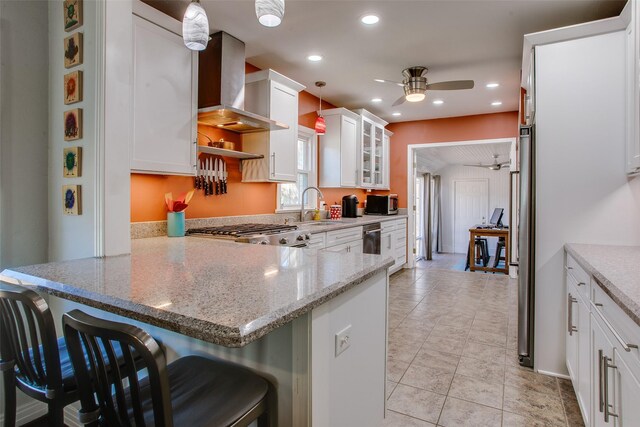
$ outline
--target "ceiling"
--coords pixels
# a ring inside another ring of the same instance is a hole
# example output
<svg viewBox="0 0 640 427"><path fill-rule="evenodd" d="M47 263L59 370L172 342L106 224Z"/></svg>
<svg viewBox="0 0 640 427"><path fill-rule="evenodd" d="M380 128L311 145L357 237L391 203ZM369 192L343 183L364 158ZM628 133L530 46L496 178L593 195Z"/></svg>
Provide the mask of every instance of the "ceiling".
<svg viewBox="0 0 640 427"><path fill-rule="evenodd" d="M367 1L363 0L343 1L286 0L285 18L280 26L273 28L262 27L255 17L254 0L200 0L208 14L211 31L223 30L246 42L246 61L260 68L271 68L307 86L307 90L316 95L321 94L313 82L322 80L328 84L322 91L323 98L335 105L350 108L365 108L391 122L448 117L518 110L523 34L619 15L626 1L615 0L477 0ZM457 91L435 91L428 93L425 101L392 107L393 102L402 95L402 87L374 82L375 78L401 81L403 68L417 65L427 66L429 83L451 80L472 79L476 84L474 89ZM181 16L189 0L144 0L149 3L163 4L174 11L173 16ZM380 22L372 26L363 25L359 19L368 12L380 16ZM310 53L324 56L322 61L313 63L305 59ZM498 88L488 89L484 86L491 81L501 83ZM375 96L383 99L378 105L370 102ZM436 106L431 103L435 99L442 99L444 104ZM503 101L501 106L490 106L492 101ZM392 116L392 112L401 112L400 118Z"/></svg>
<svg viewBox="0 0 640 427"><path fill-rule="evenodd" d="M418 171L436 173L448 166L457 165L463 165L490 164L494 162L493 155L499 155L498 162L504 162L509 161L511 146L511 142L504 142L500 143L459 145L452 145L446 146L421 148L416 150Z"/></svg>

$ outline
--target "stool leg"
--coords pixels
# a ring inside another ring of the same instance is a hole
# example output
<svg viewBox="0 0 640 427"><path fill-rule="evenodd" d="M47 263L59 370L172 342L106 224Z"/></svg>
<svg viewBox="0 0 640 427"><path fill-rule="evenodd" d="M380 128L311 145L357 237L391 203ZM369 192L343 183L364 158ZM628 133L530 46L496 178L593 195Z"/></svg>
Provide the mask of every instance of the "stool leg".
<svg viewBox="0 0 640 427"><path fill-rule="evenodd" d="M52 427L64 427L64 408L61 402L52 402L48 404L48 413L47 417L48 421L48 425Z"/></svg>
<svg viewBox="0 0 640 427"><path fill-rule="evenodd" d="M16 421L16 387L13 369L3 372L4 394L4 427L15 427Z"/></svg>

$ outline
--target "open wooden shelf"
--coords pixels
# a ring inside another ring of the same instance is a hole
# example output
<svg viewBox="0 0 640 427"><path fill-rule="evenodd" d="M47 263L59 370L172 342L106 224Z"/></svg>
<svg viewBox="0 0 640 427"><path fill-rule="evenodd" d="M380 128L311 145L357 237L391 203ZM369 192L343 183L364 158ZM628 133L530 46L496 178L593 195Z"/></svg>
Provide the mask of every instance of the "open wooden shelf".
<svg viewBox="0 0 640 427"><path fill-rule="evenodd" d="M213 147L205 146L198 145L197 150L199 152L215 155L219 155L225 157L230 157L242 159L257 159L264 158L264 156L256 154L225 149Z"/></svg>

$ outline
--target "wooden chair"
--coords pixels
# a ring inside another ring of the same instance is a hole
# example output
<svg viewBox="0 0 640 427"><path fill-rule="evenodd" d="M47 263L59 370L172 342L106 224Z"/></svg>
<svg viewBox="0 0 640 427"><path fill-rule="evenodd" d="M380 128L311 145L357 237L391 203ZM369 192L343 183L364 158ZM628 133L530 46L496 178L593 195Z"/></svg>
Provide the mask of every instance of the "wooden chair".
<svg viewBox="0 0 640 427"><path fill-rule="evenodd" d="M3 375L4 385L5 426L15 427L16 417L16 386L27 395L48 405L47 421L49 426L64 426L64 406L78 400L77 387L63 338L57 339L52 315L46 302L35 292L26 288L0 281L0 369Z"/></svg>
<svg viewBox="0 0 640 427"><path fill-rule="evenodd" d="M268 383L262 378L246 369L223 361L194 356L183 357L167 365L165 357L159 345L150 335L135 326L99 319L74 309L63 316L64 332L78 383L82 408L80 415L81 422L91 426L153 426L161 427L182 426L197 427L232 426L236 427L247 426L257 418L259 427L268 426L267 401ZM125 363L133 364L132 351L138 352L147 371L147 376L142 377L133 369L115 372L111 377L105 373L105 365L114 359L113 345L120 345ZM97 351L102 346L107 352Z"/></svg>

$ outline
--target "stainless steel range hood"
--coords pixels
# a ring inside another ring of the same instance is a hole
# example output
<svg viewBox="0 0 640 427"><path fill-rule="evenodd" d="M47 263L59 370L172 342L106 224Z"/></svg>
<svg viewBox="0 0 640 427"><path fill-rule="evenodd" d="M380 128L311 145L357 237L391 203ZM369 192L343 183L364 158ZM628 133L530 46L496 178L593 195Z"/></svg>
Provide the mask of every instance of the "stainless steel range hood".
<svg viewBox="0 0 640 427"><path fill-rule="evenodd" d="M207 48L199 53L198 94L198 123L238 133L245 133L260 132L283 129L287 129L288 125L261 116L256 114L244 111L245 59L245 43L226 33L221 31L212 35Z"/></svg>

